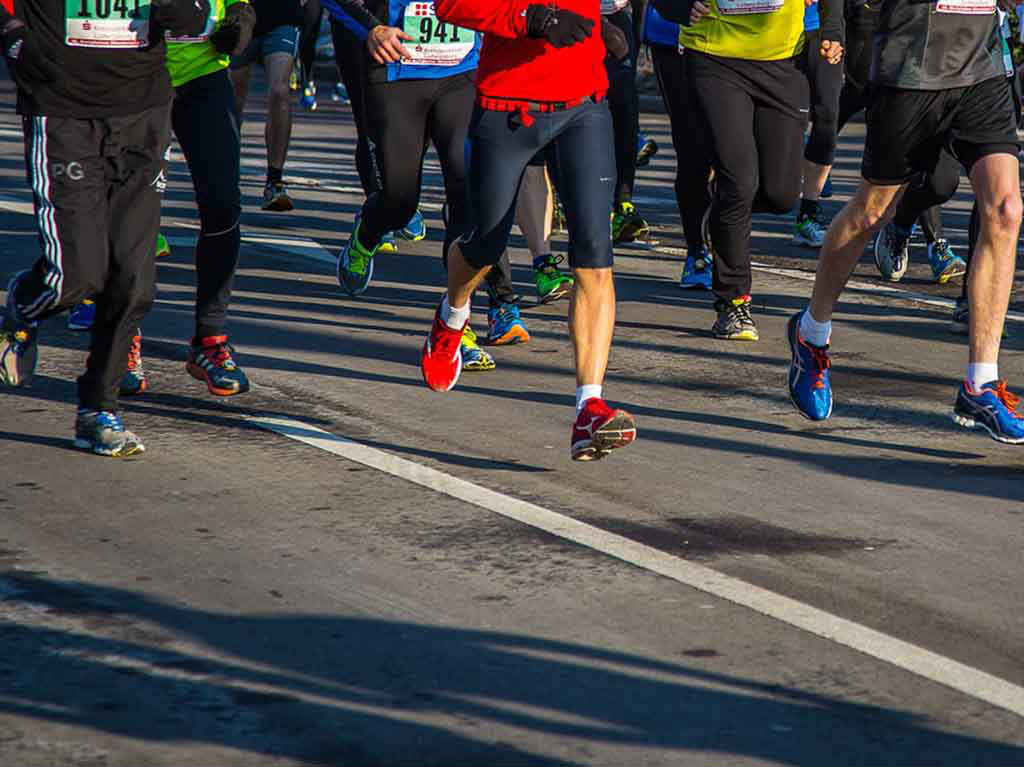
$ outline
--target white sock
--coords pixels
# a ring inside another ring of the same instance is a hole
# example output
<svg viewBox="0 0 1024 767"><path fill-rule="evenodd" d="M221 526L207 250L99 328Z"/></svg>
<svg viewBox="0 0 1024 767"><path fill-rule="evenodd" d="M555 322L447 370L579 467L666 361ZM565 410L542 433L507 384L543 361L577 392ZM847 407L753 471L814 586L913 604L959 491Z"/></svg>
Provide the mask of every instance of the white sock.
<svg viewBox="0 0 1024 767"><path fill-rule="evenodd" d="M821 347L827 345L830 339L832 328L832 324L831 320L822 323L815 320L812 316L809 308L802 313L800 324L800 334L805 341L811 345Z"/></svg>
<svg viewBox="0 0 1024 767"><path fill-rule="evenodd" d="M440 312L442 320L449 328L461 331L469 320L471 303L467 302L464 307L451 307L447 294L443 298Z"/></svg>
<svg viewBox="0 0 1024 767"><path fill-rule="evenodd" d="M969 363L967 367L967 372L966 379L970 384L973 391L978 391L983 385L992 381L998 380L998 363Z"/></svg>
<svg viewBox="0 0 1024 767"><path fill-rule="evenodd" d="M602 394L602 386L598 384L585 384L587 385L578 386L576 390L576 409L579 413L583 408L586 401L593 398L600 398Z"/></svg>

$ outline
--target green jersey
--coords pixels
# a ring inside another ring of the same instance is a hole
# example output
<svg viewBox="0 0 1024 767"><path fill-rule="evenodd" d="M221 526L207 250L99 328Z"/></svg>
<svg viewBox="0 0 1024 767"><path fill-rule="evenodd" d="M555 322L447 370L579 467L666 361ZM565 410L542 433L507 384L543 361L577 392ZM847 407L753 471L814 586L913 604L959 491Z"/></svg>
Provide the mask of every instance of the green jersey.
<svg viewBox="0 0 1024 767"><path fill-rule="evenodd" d="M237 2L248 2L248 0L210 0L210 10L206 26L200 35L193 37L167 39L167 65L173 86L177 87L205 75L227 68L230 62L230 56L218 52L210 42L208 38L225 16L227 7Z"/></svg>

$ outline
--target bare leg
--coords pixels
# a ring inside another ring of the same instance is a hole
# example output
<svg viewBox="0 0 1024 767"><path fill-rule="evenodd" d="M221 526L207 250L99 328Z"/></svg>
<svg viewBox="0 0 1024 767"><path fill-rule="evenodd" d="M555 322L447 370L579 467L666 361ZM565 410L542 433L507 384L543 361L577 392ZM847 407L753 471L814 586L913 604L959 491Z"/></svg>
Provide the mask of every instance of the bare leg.
<svg viewBox="0 0 1024 767"><path fill-rule="evenodd" d="M236 108L240 123L244 113L251 76L251 64L247 66L230 70L230 76L234 87Z"/></svg>
<svg viewBox="0 0 1024 767"><path fill-rule="evenodd" d="M268 81L268 111L265 132L268 161L268 166L280 169L284 167L290 141L292 128L292 100L289 88L289 80L294 64L294 58L286 53L273 53L265 58L265 69Z"/></svg>
<svg viewBox="0 0 1024 767"><path fill-rule="evenodd" d="M1017 242L1021 223L1022 207L1019 180L1019 166L1017 158L1008 154L993 154L978 160L972 168L970 177L978 205L980 230L973 254L968 282L970 346L968 359L972 363L995 363L998 359L1003 328L1015 271Z"/></svg>
<svg viewBox="0 0 1024 767"><path fill-rule="evenodd" d="M602 384L605 375L615 323L616 301L615 290L611 268L583 268L574 270L576 284L569 310L569 324L575 355L577 385Z"/></svg>
<svg viewBox="0 0 1024 767"><path fill-rule="evenodd" d="M462 254L457 240L450 247L447 258L448 292L449 305L453 307L463 307L469 303L474 292L488 273L490 267L479 269L467 263Z"/></svg>
<svg viewBox="0 0 1024 767"><path fill-rule="evenodd" d="M854 197L833 220L820 251L819 260L810 306L811 317L821 323L830 321L836 304L857 262L874 235L891 216L899 199L902 186L877 186L862 180Z"/></svg>
<svg viewBox="0 0 1024 767"><path fill-rule="evenodd" d="M805 159L804 161L802 199L812 201L818 201L828 175L832 168L832 165L820 165Z"/></svg>
<svg viewBox="0 0 1024 767"><path fill-rule="evenodd" d="M516 213L516 222L526 239L529 250L534 258L551 254L550 238L552 229L554 208L552 187L545 166L527 166L521 182Z"/></svg>

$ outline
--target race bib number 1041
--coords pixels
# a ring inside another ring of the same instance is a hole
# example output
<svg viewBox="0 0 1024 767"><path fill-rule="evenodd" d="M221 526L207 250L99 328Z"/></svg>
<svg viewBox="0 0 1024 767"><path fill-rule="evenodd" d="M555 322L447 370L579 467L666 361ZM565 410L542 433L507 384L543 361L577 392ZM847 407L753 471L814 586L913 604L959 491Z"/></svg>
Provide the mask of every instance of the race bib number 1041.
<svg viewBox="0 0 1024 767"><path fill-rule="evenodd" d="M150 9L149 0L66 0L65 30L66 34L65 41L68 46L125 49L137 49L149 45L149 25Z"/></svg>

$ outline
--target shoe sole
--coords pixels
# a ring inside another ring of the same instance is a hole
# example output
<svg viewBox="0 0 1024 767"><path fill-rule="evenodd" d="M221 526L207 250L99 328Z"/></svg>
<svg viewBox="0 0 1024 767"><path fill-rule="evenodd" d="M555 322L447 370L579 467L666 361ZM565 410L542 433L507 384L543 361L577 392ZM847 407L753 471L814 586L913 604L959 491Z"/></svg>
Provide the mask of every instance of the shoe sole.
<svg viewBox="0 0 1024 767"><path fill-rule="evenodd" d="M87 325L88 324L74 323L70 321L67 324L67 329L78 332L88 331L91 330L92 326L91 324Z"/></svg>
<svg viewBox="0 0 1024 767"><path fill-rule="evenodd" d="M93 442L80 438L75 438L73 442L73 446L78 449L89 451L97 455L105 457L117 457L115 458L127 457L145 452L145 448L143 444L135 444L126 449L117 451L98 449Z"/></svg>
<svg viewBox="0 0 1024 767"><path fill-rule="evenodd" d="M472 363L464 365L462 369L463 371L474 372L488 372L494 370L496 367L496 363L491 363L486 365L479 363Z"/></svg>
<svg viewBox="0 0 1024 767"><path fill-rule="evenodd" d="M250 386L248 382L240 386L236 389L226 389L217 387L212 383L204 369L191 361L185 364L187 372L195 379L205 383L210 393L216 396L227 397L245 393L249 391Z"/></svg>
<svg viewBox="0 0 1024 767"><path fill-rule="evenodd" d="M635 441L637 434L636 422L634 417L626 411L618 411L611 419L598 430L588 442L574 444L571 449L571 460L584 462L599 460L608 455L612 450L624 447Z"/></svg>
<svg viewBox="0 0 1024 767"><path fill-rule="evenodd" d="M526 331L519 328L516 328L495 339L488 337L488 344L493 346L510 345L525 343L530 342L530 335Z"/></svg>
<svg viewBox="0 0 1024 767"><path fill-rule="evenodd" d="M808 248L819 249L822 247L822 243L815 243L807 238L802 236L794 236L792 242L795 245Z"/></svg>
<svg viewBox="0 0 1024 767"><path fill-rule="evenodd" d="M378 248L378 253L397 253L398 251L397 245L393 243L387 243L382 241Z"/></svg>
<svg viewBox="0 0 1024 767"><path fill-rule="evenodd" d="M638 241L646 241L650 235L650 229L648 225L647 227L631 227L622 229L617 237L612 241L616 244L626 244Z"/></svg>
<svg viewBox="0 0 1024 767"><path fill-rule="evenodd" d="M274 212L286 212L294 209L294 205L290 198L284 197L282 198L278 198L262 205L262 210Z"/></svg>
<svg viewBox="0 0 1024 767"><path fill-rule="evenodd" d="M943 286L953 279L962 276L966 273L966 269L962 268L947 273L943 273L936 276L935 275L936 283Z"/></svg>
<svg viewBox="0 0 1024 767"><path fill-rule="evenodd" d="M742 341L754 342L759 341L759 335L757 331L742 331L738 333L725 334L721 334L712 330L714 337L721 340Z"/></svg>
<svg viewBox="0 0 1024 767"><path fill-rule="evenodd" d="M426 238L427 232L425 231L419 234L414 235L410 233L403 229L398 232L399 236L408 241L413 242L417 242L421 241Z"/></svg>
<svg viewBox="0 0 1024 767"><path fill-rule="evenodd" d="M566 296L571 292L573 285L569 285L563 288L559 288L554 290L542 297L538 296L538 303L541 305L549 304Z"/></svg>
<svg viewBox="0 0 1024 767"><path fill-rule="evenodd" d="M148 389L148 383L144 379L140 384L138 388L130 390L123 388L119 388L119 396L136 396L145 393Z"/></svg>
<svg viewBox="0 0 1024 767"><path fill-rule="evenodd" d="M834 401L830 402L828 413L821 419L815 419L806 414L799 406L794 394L789 372L787 372L786 381L790 400L794 407L801 416L810 421L815 422L819 422L827 420L831 417L833 411ZM794 330L787 325L787 338L791 351L791 361L790 370L796 366L797 352L794 342L795 334Z"/></svg>
<svg viewBox="0 0 1024 767"><path fill-rule="evenodd" d="M958 425L965 428L972 429L976 427L980 427L987 431L990 437L996 441L1005 444L1020 444L1024 443L1024 438L1009 438L998 434L991 429L987 424L976 420L970 416L961 414L954 410L951 416L953 421Z"/></svg>

